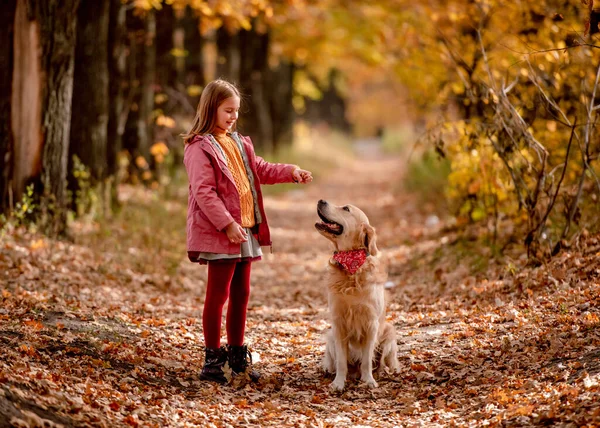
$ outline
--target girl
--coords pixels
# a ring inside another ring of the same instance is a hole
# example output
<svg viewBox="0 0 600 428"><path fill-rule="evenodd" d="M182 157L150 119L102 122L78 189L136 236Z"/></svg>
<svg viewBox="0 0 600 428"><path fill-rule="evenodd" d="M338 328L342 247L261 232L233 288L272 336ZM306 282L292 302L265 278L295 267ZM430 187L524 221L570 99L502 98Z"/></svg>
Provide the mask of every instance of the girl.
<svg viewBox="0 0 600 428"><path fill-rule="evenodd" d="M208 276L202 322L205 341L205 362L200 375L201 379L225 383L226 379L222 369L227 361L234 374L245 373L251 364L250 353L244 343L247 305L249 296L251 263L261 258L261 246L271 246L270 234L264 209L260 184L271 184L291 182L306 183L312 181L311 173L294 165L269 163L255 154L251 140L234 131L240 105L240 93L234 85L223 80L217 80L208 84L203 90L192 128L185 138L184 162L189 180L189 189L187 223L187 238L188 256L191 261L208 265ZM220 346L221 319L223 306L229 298L226 318L227 348ZM255 382L260 376L251 369L249 375Z"/></svg>

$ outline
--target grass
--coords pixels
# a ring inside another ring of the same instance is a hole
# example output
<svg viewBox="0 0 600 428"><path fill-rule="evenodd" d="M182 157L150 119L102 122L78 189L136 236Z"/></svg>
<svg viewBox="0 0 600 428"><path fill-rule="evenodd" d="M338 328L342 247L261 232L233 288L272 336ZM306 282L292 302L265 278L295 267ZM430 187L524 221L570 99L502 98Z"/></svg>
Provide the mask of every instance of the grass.
<svg viewBox="0 0 600 428"><path fill-rule="evenodd" d="M272 155L267 155L263 157L270 162L294 164L311 171L313 177L317 178L324 175L329 171L337 167L347 160L353 157L351 137L337 132L320 133L310 129L301 124L296 127L294 144L282 148ZM263 194L271 195L278 194L297 189L297 184L280 184L275 186L262 186Z"/></svg>
<svg viewBox="0 0 600 428"><path fill-rule="evenodd" d="M76 243L92 248L103 253L111 253L140 273L163 275L174 275L186 252L186 228L187 186L183 187L185 194L179 189L170 187L181 185L172 183L168 189L152 190L139 186L121 186L120 190L121 196L124 200L120 210L113 217L100 219L96 221L84 220L75 221L72 225ZM178 197L164 198L167 193Z"/></svg>
<svg viewBox="0 0 600 428"><path fill-rule="evenodd" d="M445 195L445 189L450 171L450 165L449 161L445 159L441 159L431 151L425 151L418 159L414 160L409 164L404 183L406 189L422 198L422 202L433 203L440 212L446 210Z"/></svg>
<svg viewBox="0 0 600 428"><path fill-rule="evenodd" d="M384 152L389 153L396 153L407 150L407 144L415 139L413 132L411 128L403 127L398 127L394 128L388 128L383 132L382 139L382 148Z"/></svg>

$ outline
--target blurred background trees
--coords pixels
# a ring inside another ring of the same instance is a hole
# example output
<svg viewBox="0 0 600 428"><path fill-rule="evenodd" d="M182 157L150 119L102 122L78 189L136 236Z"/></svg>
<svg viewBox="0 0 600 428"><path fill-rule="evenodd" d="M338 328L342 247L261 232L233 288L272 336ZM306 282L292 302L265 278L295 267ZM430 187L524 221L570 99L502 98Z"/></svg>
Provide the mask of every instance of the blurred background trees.
<svg viewBox="0 0 600 428"><path fill-rule="evenodd" d="M80 214L97 202L107 214L118 204L118 184L128 182L160 187L162 177L181 163L181 132L187 131L205 83L222 76L239 85L245 98L238 129L252 137L258 152L268 156L294 144L295 124L324 125L353 137L379 135L388 143L397 139L414 148L413 159L424 156L426 194L443 194L448 212L460 224L482 224L496 240L501 229L510 241L523 241L534 256L557 252L572 238L595 228L600 184L597 160L600 149L596 128L599 61L598 16L593 0L518 2L471 0L412 2L405 0L354 1L342 0L6 0L0 20L0 127L0 212L14 211L29 187L39 199L37 214L50 232L61 234L67 229L67 209Z"/></svg>

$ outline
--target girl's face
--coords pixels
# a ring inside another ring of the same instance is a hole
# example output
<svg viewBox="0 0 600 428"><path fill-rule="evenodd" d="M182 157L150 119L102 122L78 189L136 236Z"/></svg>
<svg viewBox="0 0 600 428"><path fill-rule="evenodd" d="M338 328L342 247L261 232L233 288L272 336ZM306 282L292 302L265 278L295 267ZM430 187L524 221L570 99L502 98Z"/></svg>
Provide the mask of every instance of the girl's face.
<svg viewBox="0 0 600 428"><path fill-rule="evenodd" d="M233 96L224 100L219 106L217 110L217 118L215 126L216 127L215 132L220 133L229 132L232 128L236 121L238 117L238 113L240 106L240 98L237 96Z"/></svg>

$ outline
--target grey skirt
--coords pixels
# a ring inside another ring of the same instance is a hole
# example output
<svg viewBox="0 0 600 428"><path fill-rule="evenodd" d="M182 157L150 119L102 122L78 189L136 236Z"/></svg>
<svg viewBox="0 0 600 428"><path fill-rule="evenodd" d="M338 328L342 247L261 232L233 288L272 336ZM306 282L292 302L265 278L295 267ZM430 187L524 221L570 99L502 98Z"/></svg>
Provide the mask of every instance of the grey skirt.
<svg viewBox="0 0 600 428"><path fill-rule="evenodd" d="M198 262L204 264L211 261L230 261L237 260L241 261L247 259L253 261L261 259L262 251L259 242L254 236L249 228L244 228L245 231L248 237L247 241L240 244L240 252L236 254L227 254L204 252L194 252L193 256L188 253L191 261Z"/></svg>

